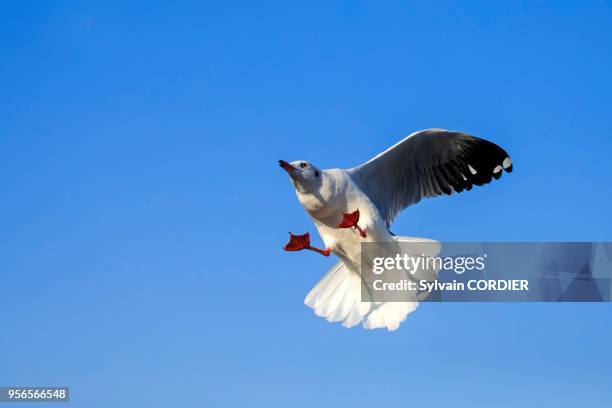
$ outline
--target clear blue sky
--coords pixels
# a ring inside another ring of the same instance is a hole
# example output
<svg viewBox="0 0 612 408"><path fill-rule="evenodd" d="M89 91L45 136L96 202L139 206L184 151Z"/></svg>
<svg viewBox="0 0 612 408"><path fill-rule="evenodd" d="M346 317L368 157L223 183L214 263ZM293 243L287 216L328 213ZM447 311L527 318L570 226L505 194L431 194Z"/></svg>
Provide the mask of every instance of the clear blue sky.
<svg viewBox="0 0 612 408"><path fill-rule="evenodd" d="M311 2L291 6L286 2L144 2L6 1L0 14L0 363L0 385L70 384L73 407L338 406L454 406L539 407L602 406L612 404L612 307L608 304L424 304L394 333L344 329L314 316L302 302L306 293L334 262L312 253L283 253L288 231L315 233L276 160L308 159L323 168L355 166L415 130L434 126L460 130L493 140L512 153L516 171L495 184L453 197L424 201L404 212L392 229L398 233L450 241L611 240L612 79L612 3L603 1Z"/></svg>

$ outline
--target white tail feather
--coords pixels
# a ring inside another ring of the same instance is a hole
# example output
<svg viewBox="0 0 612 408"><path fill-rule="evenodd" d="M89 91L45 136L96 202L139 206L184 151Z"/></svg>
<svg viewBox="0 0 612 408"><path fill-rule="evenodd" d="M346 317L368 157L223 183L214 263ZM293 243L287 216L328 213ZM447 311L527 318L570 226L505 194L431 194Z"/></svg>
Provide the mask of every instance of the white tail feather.
<svg viewBox="0 0 612 408"><path fill-rule="evenodd" d="M363 327L367 329L386 328L390 331L396 330L409 314L418 307L418 302L380 302L374 303L361 301L361 278L359 273L348 269L343 263L339 262L319 281L306 297L304 303L315 311L316 316L324 317L328 322L341 322L344 327L350 328L362 322ZM394 240L401 242L424 243L425 245L418 247L418 253L427 256L437 256L440 250L440 243L436 241L422 238L394 236Z"/></svg>
<svg viewBox="0 0 612 408"><path fill-rule="evenodd" d="M304 303L315 310L315 314L325 318L330 322L341 322L346 327L351 327L359 323L369 311L369 304L361 301L361 277L355 272L351 271L341 262L333 267L317 284L309 293L305 299Z"/></svg>
<svg viewBox="0 0 612 408"><path fill-rule="evenodd" d="M363 323L363 327L367 329L386 328L390 331L396 330L406 318L408 314L415 310L419 304L418 302L384 302L367 315L366 319Z"/></svg>

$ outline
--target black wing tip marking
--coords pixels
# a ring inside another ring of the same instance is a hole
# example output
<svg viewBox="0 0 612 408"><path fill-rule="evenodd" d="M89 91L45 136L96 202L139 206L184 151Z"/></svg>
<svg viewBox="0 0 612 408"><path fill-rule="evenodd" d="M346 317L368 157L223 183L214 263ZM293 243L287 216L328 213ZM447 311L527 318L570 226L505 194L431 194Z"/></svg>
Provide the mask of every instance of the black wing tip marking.
<svg viewBox="0 0 612 408"><path fill-rule="evenodd" d="M500 179L504 171L510 174L513 170L513 166L511 158L505 150L493 143L483 139L472 137L462 143L459 154L455 160L438 166L434 171L437 176L442 176L445 181L451 186L453 191L459 193L463 191L470 191L474 185L481 186L485 184L489 184L493 179ZM444 194L449 194L445 190Z"/></svg>

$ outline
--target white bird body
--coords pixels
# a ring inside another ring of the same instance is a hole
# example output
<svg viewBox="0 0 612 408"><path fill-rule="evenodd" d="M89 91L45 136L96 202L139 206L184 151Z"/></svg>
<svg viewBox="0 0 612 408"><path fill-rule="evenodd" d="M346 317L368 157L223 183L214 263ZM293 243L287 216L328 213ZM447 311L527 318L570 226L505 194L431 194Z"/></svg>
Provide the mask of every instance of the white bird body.
<svg viewBox="0 0 612 408"><path fill-rule="evenodd" d="M512 172L512 162L505 151L493 143L462 133L436 129L431 129L414 133L384 152L362 165L348 170L340 169L320 170L306 161L287 162L280 160L280 165L288 172L295 187L297 198L313 221L327 249L311 248L308 236L292 236L292 240L307 239L297 245L287 244L286 250L312 249L325 255L335 254L340 260L307 295L305 303L330 322L341 322L346 327L351 327L361 322L366 329L383 328L394 331L418 305L418 301L404 302L371 302L362 298L361 283L361 244L365 242L377 243L408 242L413 244L415 255L437 256L440 250L440 243L430 239L394 236L389 230L389 225L400 211L424 198L468 190L474 185L482 185L500 177L503 171ZM356 229L339 225L344 216L358 210L358 225ZM430 273L426 279L436 279Z"/></svg>
<svg viewBox="0 0 612 408"><path fill-rule="evenodd" d="M342 260L344 264L359 273L361 242L389 242L393 240L377 208L363 191L356 184L346 170L338 169L322 170L322 185L318 195L302 193L296 189L297 197L313 221L326 247ZM367 236L363 239L357 230L337 227L342 218L341 214L351 212L358 208L360 212L359 225L367 231Z"/></svg>

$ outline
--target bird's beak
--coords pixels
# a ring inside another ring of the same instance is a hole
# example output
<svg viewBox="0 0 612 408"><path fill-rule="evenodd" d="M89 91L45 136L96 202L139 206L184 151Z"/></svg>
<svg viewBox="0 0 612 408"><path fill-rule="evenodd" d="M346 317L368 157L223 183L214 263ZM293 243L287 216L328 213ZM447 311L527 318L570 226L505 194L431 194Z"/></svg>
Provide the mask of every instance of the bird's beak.
<svg viewBox="0 0 612 408"><path fill-rule="evenodd" d="M279 160L279 163L280 167L287 171L290 174L296 170L291 164L283 160Z"/></svg>

